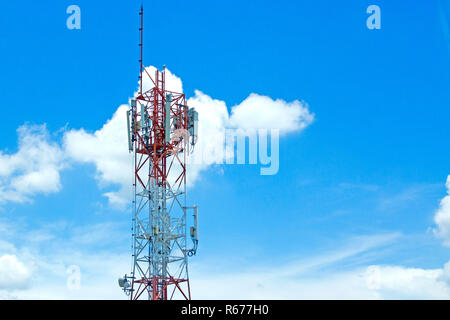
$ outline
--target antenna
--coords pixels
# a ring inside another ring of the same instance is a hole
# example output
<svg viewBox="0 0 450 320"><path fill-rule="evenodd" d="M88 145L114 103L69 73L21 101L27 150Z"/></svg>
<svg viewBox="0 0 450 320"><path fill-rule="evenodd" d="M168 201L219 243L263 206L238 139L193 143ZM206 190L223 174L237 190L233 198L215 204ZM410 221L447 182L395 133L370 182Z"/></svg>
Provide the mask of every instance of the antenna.
<svg viewBox="0 0 450 320"><path fill-rule="evenodd" d="M139 77L140 81L140 88L139 92L141 96L142 95L143 85L142 83L143 81L142 77L143 73L143 33L144 21L143 17L144 13L143 8L143 0L142 3L141 8L139 13L140 17L140 29L139 27L140 35L140 41L139 45L140 49L140 61L139 59L140 67L140 73Z"/></svg>

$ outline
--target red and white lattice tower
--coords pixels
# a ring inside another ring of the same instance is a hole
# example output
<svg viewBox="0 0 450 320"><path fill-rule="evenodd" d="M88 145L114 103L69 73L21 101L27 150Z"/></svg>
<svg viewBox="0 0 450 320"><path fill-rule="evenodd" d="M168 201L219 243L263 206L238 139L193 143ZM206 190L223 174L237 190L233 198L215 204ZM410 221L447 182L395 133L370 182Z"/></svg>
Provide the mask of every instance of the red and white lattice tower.
<svg viewBox="0 0 450 320"><path fill-rule="evenodd" d="M140 33L141 37L140 48L141 53L140 66L140 87L137 96L131 102L131 109L127 112L129 145L129 150L134 154L134 166L133 233L133 263L131 275L119 279L119 284L131 299L165 300L178 298L191 300L188 270L188 258L196 253L198 241L197 207L186 207L186 157L196 143L198 115L194 109L188 107L184 94L167 90L165 86L165 68L161 71L157 70L152 75L143 65L143 8L141 7L140 15L141 21ZM188 250L187 212L192 213L193 219L189 234L193 244ZM143 90L143 77L148 77L152 84L149 90Z"/></svg>

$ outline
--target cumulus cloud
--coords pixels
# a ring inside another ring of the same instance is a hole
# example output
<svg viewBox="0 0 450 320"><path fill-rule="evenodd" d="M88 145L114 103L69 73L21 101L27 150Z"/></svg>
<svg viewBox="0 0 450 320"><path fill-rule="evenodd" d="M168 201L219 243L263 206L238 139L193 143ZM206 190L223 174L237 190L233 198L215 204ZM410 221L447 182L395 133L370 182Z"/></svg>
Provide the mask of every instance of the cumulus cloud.
<svg viewBox="0 0 450 320"><path fill-rule="evenodd" d="M101 128L93 132L82 129L73 129L65 132L62 146L52 141L45 126L23 126L18 129L19 141L19 150L13 154L0 153L0 203L11 201L16 202L30 201L32 195L56 192L61 189L60 172L68 162L86 163L95 165L97 182L101 188L110 187L115 189L104 193L112 205L122 207L129 201L131 193L132 169L132 158L127 149L127 136L126 113L129 105L121 105ZM196 89L194 96L188 99L188 105L196 108L199 114L199 136L194 154L188 156L188 171L187 178L188 186L192 186L203 171L213 164L220 164L231 157L229 149L224 151L225 131L230 128L243 132L250 129L278 129L281 135L301 131L314 121L314 117L305 103L299 101L287 102L253 93L238 105L233 106L229 112L225 101L215 99ZM183 92L182 80L166 68L166 89L175 92ZM143 90L147 91L155 85L148 75L154 76L156 67L148 66L143 77ZM173 171L178 170L174 166Z"/></svg>
<svg viewBox="0 0 450 320"><path fill-rule="evenodd" d="M71 130L65 133L63 141L64 149L71 160L82 163L91 163L95 165L96 169L96 179L101 187L105 187L111 185L115 185L119 187L119 191L104 193L111 203L120 206L125 204L129 197L128 188L131 183L132 173L132 167L131 156L128 151L127 138L126 112L128 109L128 105L121 105L109 120L104 124L102 128L92 133L87 132L83 129Z"/></svg>
<svg viewBox="0 0 450 320"><path fill-rule="evenodd" d="M188 169L187 180L188 186L192 186L199 177L201 172L213 164L221 164L229 155L224 152L225 132L227 128L240 129L279 129L281 134L301 131L314 121L314 116L309 110L307 105L299 101L295 101L290 103L253 93L238 105L232 107L230 113L225 102L211 97L196 89L194 96L188 99L188 105L195 108L199 114L199 135L194 154L188 157ZM117 186L118 190L104 193L112 205L124 206L129 200L131 193L132 170L131 159L127 146L126 111L129 107L122 104L100 130L90 133L82 129L73 129L66 133L64 139L64 148L71 159L83 163L92 163L96 166L97 174L96 178L100 186ZM182 80L166 68L166 89L175 92L183 92ZM151 89L154 85L148 75L154 76L156 68L152 66L146 68L143 78L143 91ZM178 168L171 169L175 172ZM134 97L139 93L135 92Z"/></svg>
<svg viewBox="0 0 450 320"><path fill-rule="evenodd" d="M444 265L443 273L443 277L445 281L446 281L449 286L450 286L450 261L448 262Z"/></svg>
<svg viewBox="0 0 450 320"><path fill-rule="evenodd" d="M450 246L450 174L447 178L446 186L447 188L447 195L441 200L439 208L434 217L434 221L438 227L433 231L436 235L444 240L444 245Z"/></svg>
<svg viewBox="0 0 450 320"><path fill-rule="evenodd" d="M22 202L29 201L31 196L37 194L47 194L59 191L61 189L60 176L59 172L65 165L65 160L64 155L57 143L51 141L50 136L45 125L24 125L18 128L18 152L11 154L0 152L0 203L9 201L16 202Z"/></svg>
<svg viewBox="0 0 450 320"><path fill-rule="evenodd" d="M439 268L437 269L408 268L400 266L378 266L374 265L367 268L364 275L366 282L368 288L374 292L376 297L387 299L446 299L450 298L450 288L444 276L444 269Z"/></svg>
<svg viewBox="0 0 450 320"><path fill-rule="evenodd" d="M14 255L7 254L0 257L0 290L13 289L22 289L27 287L31 276L32 272L27 266Z"/></svg>
<svg viewBox="0 0 450 320"><path fill-rule="evenodd" d="M274 100L272 98L253 93L238 105L231 108L231 116L229 122L230 126L245 129L279 129L281 134L299 131L305 128L313 122L315 116L309 110L307 105L297 100L290 103L280 99Z"/></svg>

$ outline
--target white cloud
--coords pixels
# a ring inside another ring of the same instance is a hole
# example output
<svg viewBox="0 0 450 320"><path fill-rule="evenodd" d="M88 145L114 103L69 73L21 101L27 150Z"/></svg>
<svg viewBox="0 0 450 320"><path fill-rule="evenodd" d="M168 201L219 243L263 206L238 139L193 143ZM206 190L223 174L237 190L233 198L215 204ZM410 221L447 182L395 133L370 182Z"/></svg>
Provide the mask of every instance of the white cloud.
<svg viewBox="0 0 450 320"><path fill-rule="evenodd" d="M269 97L253 93L238 105L231 108L230 126L243 129L279 129L281 134L293 132L302 130L312 123L314 119L314 115L309 112L307 105L297 100L293 102L289 103L280 99L274 100Z"/></svg>
<svg viewBox="0 0 450 320"><path fill-rule="evenodd" d="M125 204L129 199L130 194L128 192L131 184L132 172L132 158L128 151L127 138L126 112L128 109L128 105L121 105L109 120L104 124L102 128L92 133L88 133L83 129L75 130L71 130L65 133L64 138L64 149L70 159L83 163L93 163L96 167L97 174L96 178L101 187L113 185L119 186L119 191L105 193L112 204L119 205Z"/></svg>
<svg viewBox="0 0 450 320"><path fill-rule="evenodd" d="M59 146L50 140L50 137L45 125L37 126L25 125L18 128L18 152L11 154L0 152L0 203L9 201L16 202L30 201L30 196L41 193L47 194L59 191L61 188L59 171L64 167L64 156Z"/></svg>
<svg viewBox="0 0 450 320"><path fill-rule="evenodd" d="M114 191L105 191L104 194L112 205L123 207L131 199L132 169L132 157L127 150L126 113L128 105L121 105L107 122L95 132L87 132L84 128L65 131L62 147L51 140L45 125L39 126L24 125L18 129L19 141L19 150L14 154L7 154L0 152L0 203L29 201L34 194L47 194L61 190L60 173L68 161L94 164L96 168L96 178L100 188L113 187ZM224 154L225 130L229 128L240 129L265 129L274 128L279 129L281 134L300 131L312 123L314 117L303 102L295 101L290 103L253 93L239 104L231 108L231 116L224 101L214 99L197 89L194 96L188 99L188 105L195 107L199 114L199 136L194 155L188 166L187 180L188 186L192 186L202 172L215 163L219 164L230 157L230 153ZM166 89L181 93L183 89L181 79L166 69ZM143 91L149 90L154 85L145 72L143 82ZM154 77L156 68L152 66L146 68L148 73Z"/></svg>
<svg viewBox="0 0 450 320"><path fill-rule="evenodd" d="M368 287L375 292L378 297L386 299L450 299L450 288L443 277L444 273L443 269L433 269L407 268L399 266L370 266L366 271L365 276Z"/></svg>
<svg viewBox="0 0 450 320"><path fill-rule="evenodd" d="M192 160L188 166L187 179L188 186L192 186L199 177L200 173L215 163L222 163L227 156L223 153L226 128L247 129L260 129L277 128L283 134L300 131L313 122L314 115L310 113L306 105L298 101L289 103L282 100L274 100L269 97L257 95L253 93L241 103L231 108L231 116L229 113L225 102L211 97L196 89L194 96L188 99L188 105L195 108L199 114L199 135L194 154L190 156ZM112 205L123 206L131 200L132 162L127 145L126 111L128 106L122 104L102 128L92 133L88 133L83 129L71 130L64 135L64 148L70 158L78 162L87 163L92 163L96 166L98 183L102 187L116 185L118 190L103 193ZM182 92L182 83L181 79L166 69L166 89L177 92ZM143 78L143 92L152 88L153 84L145 72ZM154 76L156 68L152 66L145 68L150 75ZM176 166L171 171L177 171ZM139 93L135 92L135 96Z"/></svg>
<svg viewBox="0 0 450 320"><path fill-rule="evenodd" d="M434 221L438 228L433 230L436 235L444 240L444 245L450 246L450 174L447 178L446 186L447 188L447 195L441 200L439 208L434 217Z"/></svg>
<svg viewBox="0 0 450 320"><path fill-rule="evenodd" d="M190 156L190 160L187 169L188 184L191 185L198 179L201 172L205 170L211 165L215 163L222 163L224 159L225 130L229 122L229 115L225 101L214 99L199 90L195 90L195 95L187 100L189 107L194 107L199 114L198 135L198 139L194 151Z"/></svg>
<svg viewBox="0 0 450 320"><path fill-rule="evenodd" d="M0 290L11 289L21 289L25 288L29 285L29 281L32 274L32 271L22 262L18 259L16 255L4 254L6 255L0 256Z"/></svg>
<svg viewBox="0 0 450 320"><path fill-rule="evenodd" d="M448 262L444 265L443 273L443 276L448 285L450 285L450 261Z"/></svg>

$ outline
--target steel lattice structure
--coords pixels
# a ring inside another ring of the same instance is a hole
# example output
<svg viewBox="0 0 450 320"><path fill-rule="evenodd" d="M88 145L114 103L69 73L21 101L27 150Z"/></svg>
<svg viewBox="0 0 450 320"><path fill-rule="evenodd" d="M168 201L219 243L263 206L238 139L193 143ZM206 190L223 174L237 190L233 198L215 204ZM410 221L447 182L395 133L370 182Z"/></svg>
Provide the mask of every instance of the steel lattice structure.
<svg viewBox="0 0 450 320"><path fill-rule="evenodd" d="M195 110L187 107L185 94L170 91L165 88L165 66L163 71L156 70L154 75L150 75L148 70L143 67L143 8L141 8L141 31L140 87L137 97L131 101L131 109L127 112L129 144L129 150L134 154L134 165L133 236L133 268L130 276L119 279L119 284L132 300L143 298L154 300L165 300L175 298L191 299L188 270L188 257L195 254L198 242L197 207L186 207L186 156L196 141L198 116ZM194 247L188 250L187 221L187 212L192 210L194 218L190 233ZM144 91L142 83L144 75L151 79L152 89Z"/></svg>

